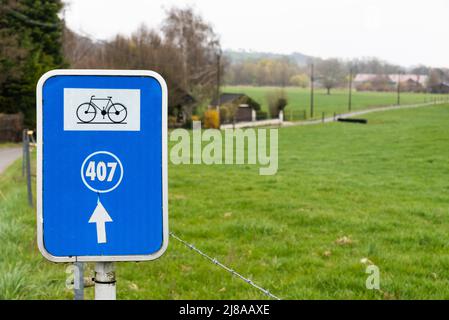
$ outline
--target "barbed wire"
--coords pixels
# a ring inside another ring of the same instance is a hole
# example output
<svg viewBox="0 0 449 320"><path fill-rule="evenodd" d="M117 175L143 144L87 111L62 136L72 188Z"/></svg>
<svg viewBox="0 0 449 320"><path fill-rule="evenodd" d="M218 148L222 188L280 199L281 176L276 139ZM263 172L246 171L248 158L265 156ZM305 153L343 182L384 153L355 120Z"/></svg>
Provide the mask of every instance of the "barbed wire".
<svg viewBox="0 0 449 320"><path fill-rule="evenodd" d="M188 243L188 242L183 240L177 236L172 232L170 232L170 236L192 250L205 258L211 262L218 266L252 286L271 298L277 300L282 300L273 294L268 290L263 288L255 283L251 280L243 276L232 269L223 264L216 259L211 257L197 248L192 244Z"/></svg>

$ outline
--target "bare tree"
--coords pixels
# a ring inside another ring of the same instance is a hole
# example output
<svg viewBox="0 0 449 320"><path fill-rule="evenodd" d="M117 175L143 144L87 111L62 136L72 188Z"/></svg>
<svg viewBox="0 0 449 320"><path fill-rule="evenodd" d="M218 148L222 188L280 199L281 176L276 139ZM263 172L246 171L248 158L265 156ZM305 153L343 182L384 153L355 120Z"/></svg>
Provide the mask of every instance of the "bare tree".
<svg viewBox="0 0 449 320"><path fill-rule="evenodd" d="M327 94L331 94L331 89L334 88L344 82L345 78L346 72L341 62L337 59L328 59L326 60L322 60L318 62L316 67L317 71L318 79L323 86L327 89Z"/></svg>
<svg viewBox="0 0 449 320"><path fill-rule="evenodd" d="M80 35L74 32L67 28L64 28L63 39L63 51L65 59L69 63L72 68L93 68L104 67L99 59L101 47L101 43L97 43L93 42L90 38Z"/></svg>
<svg viewBox="0 0 449 320"><path fill-rule="evenodd" d="M210 25L206 22L190 8L183 9L173 8L167 12L167 17L163 25L162 30L167 43L178 49L181 57L181 68L177 71L182 73L182 86L186 91L191 92L198 89L198 85L208 90L215 85L217 76L217 56L221 54L219 40L217 36Z"/></svg>
<svg viewBox="0 0 449 320"><path fill-rule="evenodd" d="M181 110L188 119L192 115L193 107L192 101L200 101L211 98L216 91L218 70L223 74L224 61L217 66L217 54L221 53L218 38L210 25L206 22L190 8L184 9L173 8L167 12L167 17L160 32L142 26L129 37L118 35L112 41L102 42L95 42L88 38L77 35L67 29L64 38L64 52L72 67L83 68L93 68L138 69L150 69L162 74L170 90L169 103L169 112L174 115Z"/></svg>

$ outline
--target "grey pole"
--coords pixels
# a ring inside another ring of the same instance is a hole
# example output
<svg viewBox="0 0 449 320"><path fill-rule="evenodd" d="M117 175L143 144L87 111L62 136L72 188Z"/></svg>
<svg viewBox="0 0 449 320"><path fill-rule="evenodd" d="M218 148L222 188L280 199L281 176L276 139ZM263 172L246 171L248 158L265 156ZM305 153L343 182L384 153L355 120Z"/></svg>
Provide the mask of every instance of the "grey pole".
<svg viewBox="0 0 449 320"><path fill-rule="evenodd" d="M217 82L216 86L217 104L217 109L219 108L221 104L220 97L220 90L221 76L220 71L221 73L221 53L217 54Z"/></svg>
<svg viewBox="0 0 449 320"><path fill-rule="evenodd" d="M26 162L27 187L28 195L28 202L30 207L33 207L33 198L32 194L31 177L31 170L30 157L29 138L28 131L26 134L25 144Z"/></svg>
<svg viewBox="0 0 449 320"><path fill-rule="evenodd" d="M113 262L97 262L95 266L95 300L116 300L116 285L115 270Z"/></svg>
<svg viewBox="0 0 449 320"><path fill-rule="evenodd" d="M351 66L350 70L349 81L349 90L348 107L348 111L351 112L352 106L352 86L353 70Z"/></svg>
<svg viewBox="0 0 449 320"><path fill-rule="evenodd" d="M26 132L29 130L25 129L22 132L22 167L22 177L26 176L25 175L26 163L26 148L25 150L26 144Z"/></svg>
<svg viewBox="0 0 449 320"><path fill-rule="evenodd" d="M84 300L84 263L80 262L75 262L74 265L74 294L74 300Z"/></svg>

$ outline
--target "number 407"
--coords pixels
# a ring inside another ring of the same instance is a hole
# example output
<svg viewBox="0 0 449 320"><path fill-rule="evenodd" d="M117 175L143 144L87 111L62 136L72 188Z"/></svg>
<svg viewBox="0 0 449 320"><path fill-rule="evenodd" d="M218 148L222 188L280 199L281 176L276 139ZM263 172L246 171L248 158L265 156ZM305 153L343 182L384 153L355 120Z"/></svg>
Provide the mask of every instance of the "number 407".
<svg viewBox="0 0 449 320"><path fill-rule="evenodd" d="M113 179L117 165L117 162L110 162L104 163L106 162L101 161L96 164L95 161L90 161L87 167L85 175L90 178L91 182L97 179L100 181L105 181L106 177L108 182L111 182Z"/></svg>

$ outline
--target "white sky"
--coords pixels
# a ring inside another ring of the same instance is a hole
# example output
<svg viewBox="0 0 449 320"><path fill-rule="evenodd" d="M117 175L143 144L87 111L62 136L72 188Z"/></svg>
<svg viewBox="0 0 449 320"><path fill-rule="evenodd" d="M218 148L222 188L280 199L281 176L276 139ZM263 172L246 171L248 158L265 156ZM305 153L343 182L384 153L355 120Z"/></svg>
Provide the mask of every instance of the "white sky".
<svg viewBox="0 0 449 320"><path fill-rule="evenodd" d="M150 27L158 27L165 16L164 10L174 6L193 6L207 21L211 22L215 30L220 36L223 48L286 53L296 51L315 56L347 58L373 56L406 66L422 64L438 67L449 67L449 0L270 0L142 0L64 0L69 3L65 15L68 26L74 30L98 39L109 39L118 33L129 35L143 23Z"/></svg>

